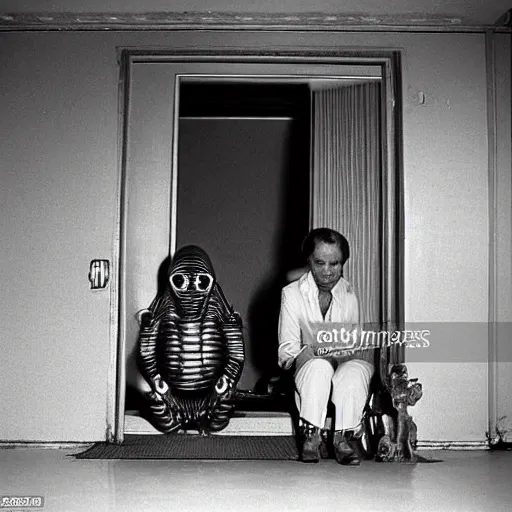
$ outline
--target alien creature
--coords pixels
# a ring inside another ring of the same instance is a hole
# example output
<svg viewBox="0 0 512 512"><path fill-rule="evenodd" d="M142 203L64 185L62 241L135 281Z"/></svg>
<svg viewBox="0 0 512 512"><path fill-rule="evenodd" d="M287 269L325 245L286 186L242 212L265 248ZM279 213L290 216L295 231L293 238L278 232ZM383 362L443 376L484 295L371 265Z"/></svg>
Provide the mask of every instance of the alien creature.
<svg viewBox="0 0 512 512"><path fill-rule="evenodd" d="M152 388L147 397L152 422L161 432L168 433L181 429L194 428L204 435L221 430L227 426L233 407L231 400L244 365L244 348L241 318L228 303L216 279L211 261L205 251L196 246L188 245L177 251L172 261L168 274L168 285L163 292L158 294L148 309L140 314L139 353L139 366L142 374Z"/></svg>
<svg viewBox="0 0 512 512"><path fill-rule="evenodd" d="M416 441L417 431L416 426L408 412L406 407L415 405L418 400L422 397L422 385L415 379L408 379L408 374L406 366L402 364L394 364L389 377L390 391L394 412L393 416L389 417L387 422L385 431L378 444L377 453L377 460L385 461L408 462L412 463L416 462L416 456L414 452Z"/></svg>

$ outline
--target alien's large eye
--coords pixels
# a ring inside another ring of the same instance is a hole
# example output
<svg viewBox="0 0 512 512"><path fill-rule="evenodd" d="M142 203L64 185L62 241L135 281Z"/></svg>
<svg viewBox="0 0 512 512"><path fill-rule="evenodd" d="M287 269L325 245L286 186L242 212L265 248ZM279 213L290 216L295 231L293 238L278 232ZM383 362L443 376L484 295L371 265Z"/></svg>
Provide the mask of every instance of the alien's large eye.
<svg viewBox="0 0 512 512"><path fill-rule="evenodd" d="M213 282L213 277L208 274L198 274L195 280L195 284L196 290L203 291L207 291L212 286Z"/></svg>
<svg viewBox="0 0 512 512"><path fill-rule="evenodd" d="M171 275L170 280L173 287L177 290L183 291L187 289L188 287L189 280L187 276L183 274L177 273Z"/></svg>

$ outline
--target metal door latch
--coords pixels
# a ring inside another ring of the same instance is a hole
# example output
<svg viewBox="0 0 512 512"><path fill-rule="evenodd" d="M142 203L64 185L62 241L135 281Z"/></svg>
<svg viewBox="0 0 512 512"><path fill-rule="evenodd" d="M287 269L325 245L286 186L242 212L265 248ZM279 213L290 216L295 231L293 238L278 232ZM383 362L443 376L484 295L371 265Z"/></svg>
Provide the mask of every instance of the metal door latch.
<svg viewBox="0 0 512 512"><path fill-rule="evenodd" d="M110 274L110 264L109 260L99 259L93 259L90 264L90 269L88 277L91 284L91 289L102 289L106 287L109 280Z"/></svg>

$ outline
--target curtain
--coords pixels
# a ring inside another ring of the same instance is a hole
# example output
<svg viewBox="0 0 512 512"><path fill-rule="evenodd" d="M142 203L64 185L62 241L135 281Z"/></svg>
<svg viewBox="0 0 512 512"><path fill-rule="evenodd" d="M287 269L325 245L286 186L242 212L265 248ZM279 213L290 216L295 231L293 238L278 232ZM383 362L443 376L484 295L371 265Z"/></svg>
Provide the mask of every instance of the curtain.
<svg viewBox="0 0 512 512"><path fill-rule="evenodd" d="M326 227L334 229L345 235L349 242L351 254L344 268L344 277L352 283L359 298L363 323L367 325L380 325L382 320L382 249L383 245L382 192L381 93L380 82L371 82L315 91L312 92L313 109L312 172L311 178L312 200L311 220L313 228Z"/></svg>

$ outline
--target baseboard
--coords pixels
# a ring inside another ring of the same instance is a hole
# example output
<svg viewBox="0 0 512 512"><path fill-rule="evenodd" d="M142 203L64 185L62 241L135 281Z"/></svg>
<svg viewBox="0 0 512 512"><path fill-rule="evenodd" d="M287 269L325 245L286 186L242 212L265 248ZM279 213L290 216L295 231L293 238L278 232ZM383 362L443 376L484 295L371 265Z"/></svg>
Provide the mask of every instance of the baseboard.
<svg viewBox="0 0 512 512"><path fill-rule="evenodd" d="M94 442L58 442L50 441L46 442L42 441L4 441L0 440L0 449L32 448L41 449L86 449L96 443Z"/></svg>
<svg viewBox="0 0 512 512"><path fill-rule="evenodd" d="M487 441L436 441L425 440L417 442L417 450L489 450L489 446Z"/></svg>
<svg viewBox="0 0 512 512"><path fill-rule="evenodd" d="M253 428L245 430L244 428L230 429L226 432L221 432L215 435L294 435L290 427L288 421L283 422L283 419L276 416L277 422L273 425L267 416L264 424L254 425L254 418L252 418ZM41 449L85 449L93 445L95 442L53 442L31 441L0 441L0 449L32 448ZM489 450L491 449L486 441L434 441L425 440L417 442L417 450ZM127 421L125 427L125 434L135 434L158 435L162 434L144 420L140 422L141 418L126 416Z"/></svg>

